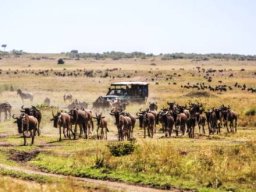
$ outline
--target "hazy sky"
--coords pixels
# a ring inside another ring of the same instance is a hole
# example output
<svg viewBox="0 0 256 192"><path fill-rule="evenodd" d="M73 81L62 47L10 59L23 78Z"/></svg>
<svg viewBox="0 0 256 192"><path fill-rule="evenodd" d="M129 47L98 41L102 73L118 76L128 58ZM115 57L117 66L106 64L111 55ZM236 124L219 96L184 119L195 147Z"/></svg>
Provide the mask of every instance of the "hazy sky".
<svg viewBox="0 0 256 192"><path fill-rule="evenodd" d="M29 52L65 52L76 48L80 52L92 52L121 51L127 52L138 51L150 53L170 53L174 52L199 53L223 53L256 54L256 0L0 0L0 44L7 44L7 50L17 49Z"/></svg>

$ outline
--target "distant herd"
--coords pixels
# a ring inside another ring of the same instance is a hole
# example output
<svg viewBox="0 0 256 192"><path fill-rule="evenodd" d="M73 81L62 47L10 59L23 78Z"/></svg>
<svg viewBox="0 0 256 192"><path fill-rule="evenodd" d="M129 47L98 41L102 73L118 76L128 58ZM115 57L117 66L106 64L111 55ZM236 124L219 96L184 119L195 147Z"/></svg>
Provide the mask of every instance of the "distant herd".
<svg viewBox="0 0 256 192"><path fill-rule="evenodd" d="M153 138L157 131L157 125L160 124L159 131L162 131L164 137L171 137L173 133L176 136L188 134L189 138L194 138L196 125L199 129L199 133L205 135L207 130L209 135L214 134L220 134L221 128L225 128L227 132L237 133L237 127L238 115L228 106L221 105L221 106L212 108L206 111L201 103L198 102L194 103L189 102L187 105L180 105L174 102L167 102L167 107L158 110L157 102L150 102L148 108L144 109L138 109L137 113L133 115L125 110L125 106L120 100L110 101L109 114L114 117L118 140L130 140L134 139L134 130L137 120L140 128L142 128L144 138L149 137ZM59 130L59 141L62 141L62 133L64 138L73 139L80 137L87 139L91 136L94 129L94 118L96 121L96 139L108 139L107 135L109 131L108 123L105 117L102 113L93 113L93 109L97 111L95 108L89 109L87 104L76 100L68 108L69 112L59 111L56 113L52 112L52 118L50 119L53 123L53 127L58 128ZM25 146L27 143L26 138L31 137L32 139L31 144L33 144L35 136L41 134L40 125L42 118L42 114L38 107L32 106L26 108L22 106L20 110L20 116L11 116L14 118L18 128L18 132L23 135ZM5 119L10 118L12 106L8 102L0 104L0 112L5 112ZM19 88L16 93L23 99L33 100L33 95L30 93L22 91ZM68 100L72 101L73 98L71 94L65 94L63 97L64 101ZM45 98L45 103L50 104L50 99Z"/></svg>
<svg viewBox="0 0 256 192"><path fill-rule="evenodd" d="M236 72L231 69L216 69L210 68L196 67L191 70L187 70L185 73L192 77L203 77L206 82L201 81L196 83L187 82L187 83L182 82L179 86L184 89L206 90L220 92L225 92L230 91L234 89L239 89L242 91L247 91L251 93L256 93L256 87L252 87L251 85L241 84L237 82L231 85L230 84L225 84L224 79L229 78L234 78L238 77L237 73L246 74L251 77L256 77L256 72L252 71L247 73L243 68ZM18 70L10 70L4 71L0 69L0 74L13 75L25 75L46 76L69 77L75 78L78 77L92 77L109 78L113 79L118 78L130 78L140 76L140 72L136 70L127 72L122 72L122 68L114 68L103 70L89 70L83 69L67 70L65 69L57 71L52 69L38 70L30 69ZM173 67L173 72L168 72L168 74L161 71L154 71L151 69L147 72L152 75L149 77L145 78L144 81L151 81L158 85L162 82L174 85L178 85L179 79L185 75L180 71L185 71L184 67L179 69L178 68L177 73ZM212 84L216 77L220 77L222 80L215 81L215 84ZM115 72L118 71L118 73Z"/></svg>

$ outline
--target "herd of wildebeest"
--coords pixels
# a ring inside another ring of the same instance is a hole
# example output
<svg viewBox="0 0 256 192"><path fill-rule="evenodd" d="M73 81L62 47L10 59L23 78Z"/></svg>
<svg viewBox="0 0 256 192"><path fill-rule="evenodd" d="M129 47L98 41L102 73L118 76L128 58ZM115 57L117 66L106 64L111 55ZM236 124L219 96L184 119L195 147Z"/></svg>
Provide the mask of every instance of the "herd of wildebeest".
<svg viewBox="0 0 256 192"><path fill-rule="evenodd" d="M207 82L203 82L191 83L192 82L183 83L179 85L182 89L207 90L215 92L225 92L230 91L234 89L238 89L242 91L246 91L252 93L256 93L256 88L250 85L242 84L236 82L232 85L226 84L223 80L219 80L214 86L211 82L215 81L215 77L230 78L237 78L237 72L235 72L231 69L216 69L210 68L196 67L191 70L186 70L183 68L176 70L173 68L173 72L166 74L160 71L153 71L152 68L148 71L151 75L143 80L146 81L151 81L158 85L159 81L163 80L169 84L178 85L177 80L183 76L185 71L187 71L191 77L203 77ZM36 70L32 69L14 70L7 70L5 71L0 69L0 74L7 75L17 76L18 75L31 75L47 77L47 76L66 77L70 77L74 78L79 77L86 77L93 78L91 77L109 78L113 79L118 78L129 78L136 77L140 73L136 70L127 72L122 72L122 68L112 68L104 70L92 70L82 69L66 70L65 68L61 71L57 71L52 69ZM254 77L256 76L256 72L251 72L247 75ZM239 72L242 74L246 71L242 67Z"/></svg>
<svg viewBox="0 0 256 192"><path fill-rule="evenodd" d="M154 135L159 127L158 133L162 131L165 137L171 137L172 133L176 136L188 134L189 138L194 138L196 126L199 130L199 133L205 135L208 128L208 134L220 134L221 128L225 128L227 132L231 132L235 133L237 130L237 125L238 115L228 106L224 106L224 105L205 110L203 104L198 102L192 103L190 102L184 106L174 102L167 102L167 106L159 110L156 102L150 102L148 108L144 109L138 109L137 114L132 114L125 110L125 105L118 99L114 101L110 101L109 110L104 110L102 109L100 114L99 112L100 105L98 108L87 109L88 105L78 105L82 103L75 101L68 109L68 111L59 111L55 114L52 110L52 118L49 120L54 122L52 126L59 129L59 140L62 140L62 134L69 139L76 139L80 137L87 139L92 135L94 128L94 118L97 126L96 131L97 135L96 136L97 139L107 139L107 135L109 131L107 119L101 112L108 113L114 117L118 140L130 140L134 139L133 132L137 121L144 134L144 138L149 137L153 138ZM42 114L38 107L33 106L28 108L22 106L20 110L20 115L16 116L12 115L18 128L18 133L23 135L25 146L27 143L26 138L32 137L31 146L34 142L35 135L40 135L40 125L42 118ZM5 118L11 117L11 110L12 106L8 102L0 104L0 113L5 112ZM19 90L18 88L17 93L21 98L22 100L27 99L33 102L33 94ZM68 100L72 100L72 94L64 94L64 101ZM98 111L96 113L92 111Z"/></svg>

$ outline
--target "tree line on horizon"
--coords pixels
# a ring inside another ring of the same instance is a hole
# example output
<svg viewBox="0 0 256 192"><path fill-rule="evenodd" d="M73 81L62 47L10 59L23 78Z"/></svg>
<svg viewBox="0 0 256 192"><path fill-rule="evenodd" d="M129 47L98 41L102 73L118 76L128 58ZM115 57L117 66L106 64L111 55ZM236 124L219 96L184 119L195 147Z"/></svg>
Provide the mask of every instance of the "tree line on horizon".
<svg viewBox="0 0 256 192"><path fill-rule="evenodd" d="M232 54L212 53L208 54L186 53L179 53L157 54L149 53L149 54L142 52L133 52L129 53L123 52L110 51L112 52L94 53L80 53L79 54L77 50L73 50L70 52L66 53L66 55L72 58L82 58L86 59L89 58L93 58L97 60L110 58L111 59L115 60L124 59L135 58L143 59L155 57L161 57L162 60L186 59L199 60L219 59L234 60L249 60L256 61L256 55L252 55Z"/></svg>
<svg viewBox="0 0 256 192"><path fill-rule="evenodd" d="M139 52L137 51L128 53L124 52L115 51L99 53L93 53L83 52L79 53L78 50L72 50L69 52L64 52L60 53L70 58L77 59L87 59L92 58L98 60L111 59L115 60L126 59L145 59L150 58L159 57L163 60L187 59L191 59L196 61L202 60L219 59L232 60L236 60L245 61L243 60L252 61L256 61L256 55L250 55L234 54L212 53L208 54L188 53L171 53L161 54L163 53L158 54ZM30 54L20 50L13 50L9 52L0 50L0 56L10 55L19 56L23 55L24 54Z"/></svg>

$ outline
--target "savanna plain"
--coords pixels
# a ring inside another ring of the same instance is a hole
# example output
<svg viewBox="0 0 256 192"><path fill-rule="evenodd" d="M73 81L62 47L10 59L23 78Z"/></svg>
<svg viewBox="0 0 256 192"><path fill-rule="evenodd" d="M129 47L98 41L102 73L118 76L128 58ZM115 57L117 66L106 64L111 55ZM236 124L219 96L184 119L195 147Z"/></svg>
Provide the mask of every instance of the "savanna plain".
<svg viewBox="0 0 256 192"><path fill-rule="evenodd" d="M181 59L163 60L159 57L121 59L117 60L88 58L73 59L63 54L24 54L18 57L11 55L1 57L0 64L0 102L9 102L12 106L12 113L18 116L22 105L30 107L32 105L36 106L42 111L41 136L35 138L35 144L31 146L23 146L23 140L17 131L17 126L12 118L4 121L4 113L1 114L0 135L0 191L121 191L125 189L111 188L111 184L107 185L99 185L80 181L75 178L89 178L123 183L165 190L184 191L256 191L256 92L247 91L248 87L256 88L256 61L219 59L196 60L192 59ZM134 115L140 110L148 107L149 102L157 102L159 109L166 107L170 101L183 105L193 102L201 102L206 110L223 105L228 106L238 114L238 124L237 133L227 133L226 129L221 128L221 133L209 135L207 125L205 134L200 133L197 126L195 130L195 136L192 140L187 134L183 136L173 134L170 138L165 138L158 124L157 131L153 138L143 138L143 131L136 122L133 141L117 141L117 129L114 123L114 118L109 114L110 110L92 109L93 113L102 112L109 124L108 140L96 140L95 129L88 139L81 138L74 140L64 139L59 142L59 133L50 120L52 116L52 112L65 111L69 101L63 101L63 94L71 93L75 99L89 103L88 109L92 108L92 103L100 96L106 95L108 88L112 82L119 82L121 81L145 81L149 83L149 96L146 103L138 104L129 103L125 110ZM198 90L197 88L184 88L184 85L195 85L199 83L203 83L208 86L226 85L227 91ZM110 146L129 147L133 151L126 155L115 156L111 153ZM34 94L34 101L25 100L23 104L21 99L17 94L16 89L28 91ZM52 100L50 106L46 106L42 103L47 96ZM64 58L65 64L57 64L58 58ZM206 71L216 70L210 73L211 81L206 77ZM39 175L32 172L34 171L49 173L49 175ZM64 175L69 177L55 177L50 174ZM17 167L17 170L10 170L5 167ZM234 86L237 82L241 87ZM242 90L244 83L247 88ZM23 172L30 169L31 172Z"/></svg>

